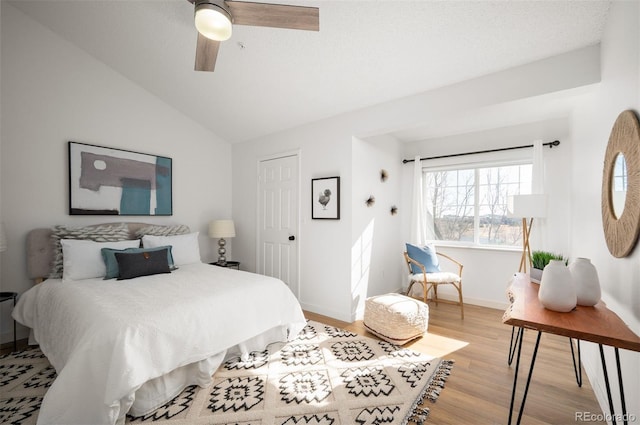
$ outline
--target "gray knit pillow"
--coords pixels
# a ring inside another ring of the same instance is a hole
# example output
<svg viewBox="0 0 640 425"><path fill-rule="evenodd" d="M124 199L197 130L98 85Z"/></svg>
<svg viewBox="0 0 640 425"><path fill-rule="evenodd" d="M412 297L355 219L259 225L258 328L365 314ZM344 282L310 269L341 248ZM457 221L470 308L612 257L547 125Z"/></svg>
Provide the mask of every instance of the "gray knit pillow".
<svg viewBox="0 0 640 425"><path fill-rule="evenodd" d="M109 242L126 240L130 239L128 227L126 223L115 223L109 224L81 227L68 227L64 225L60 225L52 227L52 233L51 240L53 245L54 255L49 278L61 278L63 270L63 255L60 240L65 239L76 239L89 240L99 242Z"/></svg>
<svg viewBox="0 0 640 425"><path fill-rule="evenodd" d="M185 225L170 225L166 226L162 225L151 225L141 228L136 231L136 237L141 238L146 235L159 236L173 236L186 234L190 233L190 228Z"/></svg>

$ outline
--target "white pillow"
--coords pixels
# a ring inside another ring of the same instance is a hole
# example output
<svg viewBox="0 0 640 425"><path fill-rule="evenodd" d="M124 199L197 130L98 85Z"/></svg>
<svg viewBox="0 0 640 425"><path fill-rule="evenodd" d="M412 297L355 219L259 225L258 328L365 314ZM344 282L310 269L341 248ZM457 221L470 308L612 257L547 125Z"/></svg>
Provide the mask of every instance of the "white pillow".
<svg viewBox="0 0 640 425"><path fill-rule="evenodd" d="M144 235L142 238L143 248L153 248L170 245L173 247L171 251L175 266L197 263L201 263L198 238L199 232L181 235L165 236Z"/></svg>
<svg viewBox="0 0 640 425"><path fill-rule="evenodd" d="M63 279L76 280L104 277L106 274L106 267L101 254L101 248L111 248L116 249L137 248L140 244L140 240L129 240L109 242L98 242L87 240L62 239L61 242L63 257L63 271L62 275Z"/></svg>

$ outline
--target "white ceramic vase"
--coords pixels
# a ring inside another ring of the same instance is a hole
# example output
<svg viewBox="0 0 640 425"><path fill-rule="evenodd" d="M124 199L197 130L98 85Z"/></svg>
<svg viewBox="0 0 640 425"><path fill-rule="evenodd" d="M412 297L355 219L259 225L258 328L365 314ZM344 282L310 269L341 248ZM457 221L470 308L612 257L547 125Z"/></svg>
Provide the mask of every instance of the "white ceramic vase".
<svg viewBox="0 0 640 425"><path fill-rule="evenodd" d="M568 267L571 274L576 289L577 299L577 304L584 306L593 306L598 303L601 297L601 290L597 271L594 265L586 258L576 258Z"/></svg>
<svg viewBox="0 0 640 425"><path fill-rule="evenodd" d="M560 312L570 312L576 307L577 301L576 289L572 279L571 273L565 265L564 260L551 260L544 269L540 284L538 295L541 304L547 309Z"/></svg>

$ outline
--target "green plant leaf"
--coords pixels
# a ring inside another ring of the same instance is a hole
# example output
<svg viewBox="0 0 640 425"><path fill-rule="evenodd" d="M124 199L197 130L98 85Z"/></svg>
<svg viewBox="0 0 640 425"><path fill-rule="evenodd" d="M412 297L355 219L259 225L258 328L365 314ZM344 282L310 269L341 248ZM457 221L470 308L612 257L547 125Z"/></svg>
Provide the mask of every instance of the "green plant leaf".
<svg viewBox="0 0 640 425"><path fill-rule="evenodd" d="M561 254L557 254L552 252L546 251L541 251L537 250L532 252L532 261L533 267L538 269L542 269L552 260L559 260L564 261L566 266L568 260Z"/></svg>

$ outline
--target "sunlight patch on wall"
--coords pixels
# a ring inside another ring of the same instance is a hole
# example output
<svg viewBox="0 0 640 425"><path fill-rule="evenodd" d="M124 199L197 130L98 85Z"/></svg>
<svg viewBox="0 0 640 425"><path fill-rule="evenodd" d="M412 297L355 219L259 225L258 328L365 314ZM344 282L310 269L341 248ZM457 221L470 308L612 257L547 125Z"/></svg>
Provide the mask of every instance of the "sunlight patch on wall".
<svg viewBox="0 0 640 425"><path fill-rule="evenodd" d="M375 219L372 219L352 246L351 255L352 259L351 274L351 291L353 303L352 304L353 308L357 309L359 305L363 305L367 295L371 262L374 231L374 225Z"/></svg>

